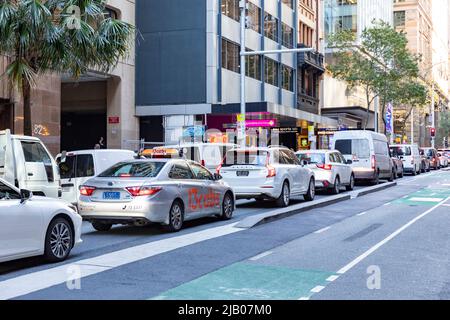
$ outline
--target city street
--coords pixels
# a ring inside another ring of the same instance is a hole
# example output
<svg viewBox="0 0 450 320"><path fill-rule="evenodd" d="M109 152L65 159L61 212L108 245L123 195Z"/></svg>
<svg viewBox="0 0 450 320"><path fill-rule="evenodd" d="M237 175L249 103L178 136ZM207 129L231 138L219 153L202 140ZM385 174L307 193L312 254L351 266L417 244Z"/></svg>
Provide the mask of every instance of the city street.
<svg viewBox="0 0 450 320"><path fill-rule="evenodd" d="M87 223L83 224L83 244L77 246L67 261L60 264L45 264L39 257L0 264L0 299L80 299L84 300L103 299L207 299L284 299L288 300L311 299L450 299L450 258L448 254L450 222L450 171L440 170L414 177L408 176L397 181L397 186L311 210L250 228L242 228L237 225L248 217L278 210L273 204L256 204L252 201L240 201L233 219L225 222L212 218L189 222L180 233L166 233L157 225L146 227L116 227L107 232L97 232ZM369 187L359 185L351 196ZM321 193L315 201L331 196Z"/></svg>

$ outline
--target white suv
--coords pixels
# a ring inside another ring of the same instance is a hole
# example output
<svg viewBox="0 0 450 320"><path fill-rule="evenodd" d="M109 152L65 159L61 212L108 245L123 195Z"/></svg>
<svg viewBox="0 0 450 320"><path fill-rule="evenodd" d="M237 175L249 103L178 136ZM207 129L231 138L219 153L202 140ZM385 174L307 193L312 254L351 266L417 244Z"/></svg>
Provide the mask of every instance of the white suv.
<svg viewBox="0 0 450 320"><path fill-rule="evenodd" d="M221 175L226 182L232 187L238 199L275 200L278 206L285 207L289 205L291 197L303 195L305 200L312 201L315 196L315 179L313 171L300 162L293 151L284 147L265 147L267 148L234 149L227 152L224 158L222 165L217 169L217 173Z"/></svg>

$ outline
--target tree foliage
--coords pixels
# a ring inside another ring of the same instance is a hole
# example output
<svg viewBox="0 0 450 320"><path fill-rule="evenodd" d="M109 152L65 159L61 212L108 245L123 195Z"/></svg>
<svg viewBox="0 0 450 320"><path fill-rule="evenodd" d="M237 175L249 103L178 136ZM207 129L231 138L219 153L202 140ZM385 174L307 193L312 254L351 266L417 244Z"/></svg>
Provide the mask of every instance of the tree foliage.
<svg viewBox="0 0 450 320"><path fill-rule="evenodd" d="M411 53L407 47L408 42L404 32L398 32L387 23L380 21L374 21L373 26L364 30L358 44L353 33L349 31L341 31L330 36L329 47L334 49L332 63L327 67L335 78L345 81L350 88L359 87L363 88L366 95L367 109L368 113L375 98L379 97L381 104L381 115L385 113L386 105L390 102L396 105L400 104L414 107L427 103L427 89L419 80L419 72L418 63L421 57Z"/></svg>
<svg viewBox="0 0 450 320"><path fill-rule="evenodd" d="M9 56L9 63L6 69L6 75L13 85L21 89L24 101L24 134L32 135L31 120L31 105L30 100L31 90L36 84L38 77L44 74L53 72L67 73L76 79L89 70L108 72L115 67L120 59L126 57L131 47L134 31L134 27L127 23L109 17L105 13L105 0L0 0L0 54Z"/></svg>

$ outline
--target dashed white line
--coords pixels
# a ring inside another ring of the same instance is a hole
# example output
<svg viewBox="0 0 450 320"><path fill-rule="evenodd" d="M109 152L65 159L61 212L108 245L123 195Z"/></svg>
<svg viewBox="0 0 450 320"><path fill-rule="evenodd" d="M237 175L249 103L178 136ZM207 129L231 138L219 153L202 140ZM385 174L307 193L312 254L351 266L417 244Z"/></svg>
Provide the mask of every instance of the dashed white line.
<svg viewBox="0 0 450 320"><path fill-rule="evenodd" d="M339 278L339 276L335 275L331 276L326 279L326 281L331 282L333 282Z"/></svg>
<svg viewBox="0 0 450 320"><path fill-rule="evenodd" d="M313 293L318 293L322 291L322 290L326 288L323 286L318 286L314 287L311 291Z"/></svg>
<svg viewBox="0 0 450 320"><path fill-rule="evenodd" d="M388 242L393 239L401 233L412 225L426 216L450 200L450 196L444 200L430 209L415 218L400 228L390 235L368 250L364 253L342 268L336 273L340 274L344 274L362 261Z"/></svg>
<svg viewBox="0 0 450 320"><path fill-rule="evenodd" d="M387 206L391 205L391 202L387 203L382 206Z"/></svg>
<svg viewBox="0 0 450 320"><path fill-rule="evenodd" d="M369 212L366 211L358 214L356 215L358 216L362 216L367 214Z"/></svg>
<svg viewBox="0 0 450 320"><path fill-rule="evenodd" d="M297 300L302 301L306 301L311 299L308 297L302 297Z"/></svg>
<svg viewBox="0 0 450 320"><path fill-rule="evenodd" d="M330 229L332 228L330 227L326 227L324 228L319 230L313 233L317 234L320 234L325 232Z"/></svg>
<svg viewBox="0 0 450 320"><path fill-rule="evenodd" d="M256 261L268 256L274 253L272 251L268 251L263 253L262 253L249 259L251 261Z"/></svg>

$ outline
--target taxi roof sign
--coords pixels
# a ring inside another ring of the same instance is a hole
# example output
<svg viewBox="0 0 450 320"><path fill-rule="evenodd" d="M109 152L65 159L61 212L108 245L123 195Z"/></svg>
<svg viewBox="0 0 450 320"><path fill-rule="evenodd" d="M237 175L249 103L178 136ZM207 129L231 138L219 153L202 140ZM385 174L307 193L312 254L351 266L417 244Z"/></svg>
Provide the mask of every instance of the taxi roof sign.
<svg viewBox="0 0 450 320"><path fill-rule="evenodd" d="M170 148L156 147L158 148L142 150L141 155L142 156L150 158L176 158L180 157L180 151L176 149L172 148Z"/></svg>

